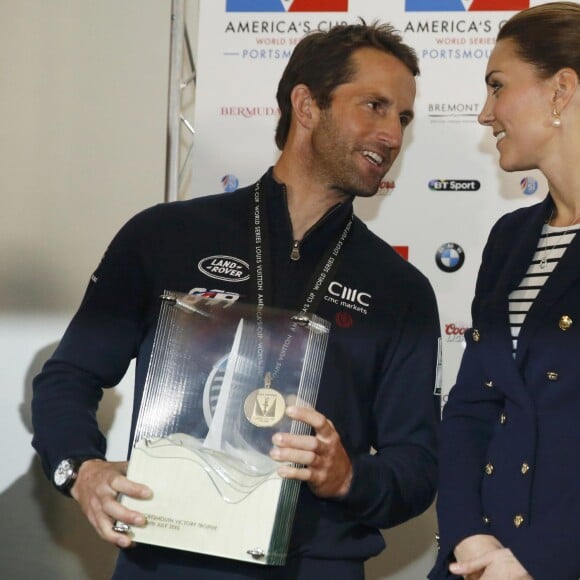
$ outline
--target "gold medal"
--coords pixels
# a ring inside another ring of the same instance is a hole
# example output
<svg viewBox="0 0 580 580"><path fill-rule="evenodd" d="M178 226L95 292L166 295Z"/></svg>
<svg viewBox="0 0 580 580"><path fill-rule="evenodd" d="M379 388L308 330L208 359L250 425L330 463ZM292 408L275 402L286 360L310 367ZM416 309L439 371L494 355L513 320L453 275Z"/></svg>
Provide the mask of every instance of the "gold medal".
<svg viewBox="0 0 580 580"><path fill-rule="evenodd" d="M247 419L250 423L257 427L271 427L277 424L284 416L286 406L284 398L280 393L271 387L271 375L268 371L265 376L264 383L264 387L252 391L247 397L244 404L244 412Z"/></svg>

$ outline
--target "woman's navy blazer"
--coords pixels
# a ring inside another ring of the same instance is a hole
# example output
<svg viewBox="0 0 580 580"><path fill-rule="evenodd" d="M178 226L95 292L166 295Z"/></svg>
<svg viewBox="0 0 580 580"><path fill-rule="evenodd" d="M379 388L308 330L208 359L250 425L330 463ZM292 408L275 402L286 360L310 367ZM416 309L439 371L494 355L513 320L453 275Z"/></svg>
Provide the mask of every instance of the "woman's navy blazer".
<svg viewBox="0 0 580 580"><path fill-rule="evenodd" d="M508 313L508 295L519 284L532 260L542 228L554 207L550 195L542 203L515 211L502 217L493 228L485 248L472 308L473 327L466 332L466 348L455 386L444 409L441 429L440 482L438 505L440 548L437 562L429 577L435 579L452 577L447 570L455 545L465 537L475 534L492 534L509 547L535 580L567 580L580 578L580 232L575 238L539 293L527 315L519 336L517 355L513 358Z"/></svg>

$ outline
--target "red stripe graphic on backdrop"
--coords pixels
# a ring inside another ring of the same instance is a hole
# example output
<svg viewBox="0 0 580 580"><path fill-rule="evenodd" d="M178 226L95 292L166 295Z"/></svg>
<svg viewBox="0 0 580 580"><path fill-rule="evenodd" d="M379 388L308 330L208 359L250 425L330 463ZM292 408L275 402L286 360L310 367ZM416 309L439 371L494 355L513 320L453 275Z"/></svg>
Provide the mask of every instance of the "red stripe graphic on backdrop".
<svg viewBox="0 0 580 580"><path fill-rule="evenodd" d="M348 12L348 0L295 0L289 9L289 12Z"/></svg>
<svg viewBox="0 0 580 580"><path fill-rule="evenodd" d="M406 260L408 261L409 257L409 247L407 246L392 246L395 251L402 257Z"/></svg>
<svg viewBox="0 0 580 580"><path fill-rule="evenodd" d="M530 7L530 0L474 0L469 9L469 11L514 11L526 9Z"/></svg>

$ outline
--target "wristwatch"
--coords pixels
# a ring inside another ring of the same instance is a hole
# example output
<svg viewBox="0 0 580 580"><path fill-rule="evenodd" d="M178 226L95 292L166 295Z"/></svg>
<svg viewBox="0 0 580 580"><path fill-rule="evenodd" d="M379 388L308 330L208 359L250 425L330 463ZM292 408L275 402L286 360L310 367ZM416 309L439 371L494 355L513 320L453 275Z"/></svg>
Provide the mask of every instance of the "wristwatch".
<svg viewBox="0 0 580 580"><path fill-rule="evenodd" d="M66 495L70 496L70 491L78 475L78 471L82 463L90 459L94 459L96 457L76 457L63 459L57 466L53 474L53 482L57 489Z"/></svg>

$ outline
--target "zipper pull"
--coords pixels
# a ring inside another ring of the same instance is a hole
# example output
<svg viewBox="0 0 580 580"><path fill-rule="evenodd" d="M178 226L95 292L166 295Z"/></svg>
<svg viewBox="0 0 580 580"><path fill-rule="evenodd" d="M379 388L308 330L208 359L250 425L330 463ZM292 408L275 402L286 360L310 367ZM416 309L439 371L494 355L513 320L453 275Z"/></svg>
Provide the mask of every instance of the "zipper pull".
<svg viewBox="0 0 580 580"><path fill-rule="evenodd" d="M293 261L297 261L301 258L299 248L300 243L299 241L294 241L292 247L290 258Z"/></svg>

